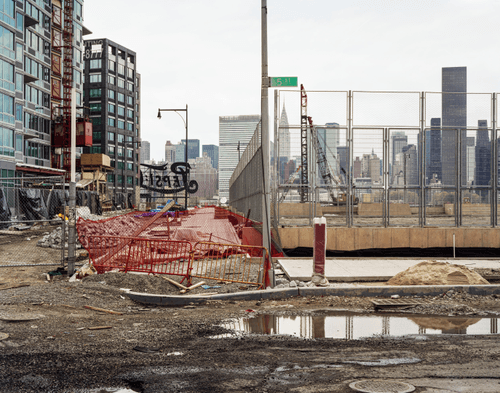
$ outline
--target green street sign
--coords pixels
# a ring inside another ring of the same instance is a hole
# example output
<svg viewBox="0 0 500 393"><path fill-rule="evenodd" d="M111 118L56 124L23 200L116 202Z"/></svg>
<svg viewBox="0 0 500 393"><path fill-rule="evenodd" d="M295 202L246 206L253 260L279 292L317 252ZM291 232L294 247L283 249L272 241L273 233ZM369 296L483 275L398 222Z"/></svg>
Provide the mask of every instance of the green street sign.
<svg viewBox="0 0 500 393"><path fill-rule="evenodd" d="M298 85L298 77L270 77L270 87L297 87Z"/></svg>

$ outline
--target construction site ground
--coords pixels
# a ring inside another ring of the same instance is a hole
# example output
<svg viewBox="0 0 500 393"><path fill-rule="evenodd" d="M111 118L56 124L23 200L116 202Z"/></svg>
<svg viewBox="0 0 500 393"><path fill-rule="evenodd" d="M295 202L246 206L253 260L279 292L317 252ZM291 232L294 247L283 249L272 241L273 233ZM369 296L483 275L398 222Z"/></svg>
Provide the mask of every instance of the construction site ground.
<svg viewBox="0 0 500 393"><path fill-rule="evenodd" d="M178 292L175 287L158 277L134 274L112 273L87 277L81 281L71 283L66 276L54 276L49 283L45 275L52 267L1 267L0 307L0 392L105 392L120 388L124 391L149 392L350 392L349 383L359 380L403 381L416 387L415 392L500 392L500 337L496 334L476 336L460 335L421 335L405 337L379 336L357 340L319 338L306 339L284 335L236 335L221 326L224 321L263 314L296 316L305 314L315 316L334 310L348 310L363 314L375 313L370 298L344 297L301 297L270 301L216 301L179 308L167 307L150 307L132 302L120 288L153 293ZM500 299L495 296L481 297L458 293L428 298L428 304L405 312L414 312L421 316L441 315L445 318L495 317L500 311ZM22 283L27 286L6 289ZM108 311L98 311L84 306L104 309Z"/></svg>

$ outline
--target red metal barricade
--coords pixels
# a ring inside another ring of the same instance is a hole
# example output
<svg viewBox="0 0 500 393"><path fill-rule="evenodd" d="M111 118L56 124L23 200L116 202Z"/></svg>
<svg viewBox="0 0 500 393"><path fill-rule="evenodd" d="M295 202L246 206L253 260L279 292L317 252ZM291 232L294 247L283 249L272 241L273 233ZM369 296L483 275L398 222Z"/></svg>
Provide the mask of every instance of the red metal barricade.
<svg viewBox="0 0 500 393"><path fill-rule="evenodd" d="M124 237L120 236L88 236L87 250L91 261L98 273L103 273L112 270L142 272L150 274L159 274L178 275L183 277L182 281L189 277L190 265L192 258L192 247L190 243L185 241L176 241L156 239Z"/></svg>

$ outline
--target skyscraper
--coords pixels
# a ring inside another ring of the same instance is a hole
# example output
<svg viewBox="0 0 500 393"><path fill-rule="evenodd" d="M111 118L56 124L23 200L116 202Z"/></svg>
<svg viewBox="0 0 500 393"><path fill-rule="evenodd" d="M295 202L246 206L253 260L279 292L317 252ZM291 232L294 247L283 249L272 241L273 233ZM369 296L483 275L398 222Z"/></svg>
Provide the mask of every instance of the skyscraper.
<svg viewBox="0 0 500 393"><path fill-rule="evenodd" d="M404 131L396 131L391 134L392 146L392 159L390 163L391 165L391 174L393 179L396 174L393 169L396 163L396 158L397 154L402 153L403 149L408 143L408 138Z"/></svg>
<svg viewBox="0 0 500 393"><path fill-rule="evenodd" d="M467 88L466 67L450 67L442 69L442 183L446 186L458 185L456 179L456 156L457 152L458 136L460 136L461 146L461 166L462 170L460 175L461 183L466 185L466 137L467 115Z"/></svg>
<svg viewBox="0 0 500 393"><path fill-rule="evenodd" d="M435 174L437 178L442 181L442 143L441 122L441 118L431 118L430 141L430 147L429 145L430 153L429 163L426 169L426 173L427 183L428 185L433 178Z"/></svg>
<svg viewBox="0 0 500 393"><path fill-rule="evenodd" d="M171 143L172 142L168 140L165 144L165 162L168 163L172 164L172 163L176 162L176 149L175 145Z"/></svg>
<svg viewBox="0 0 500 393"><path fill-rule="evenodd" d="M286 110L284 104L283 107L279 123L279 132L278 130L279 138L279 155L280 159L284 157L283 161L286 162L291 158L290 142L290 138L289 125Z"/></svg>
<svg viewBox="0 0 500 393"><path fill-rule="evenodd" d="M489 134L487 127L487 120L478 120L478 127L475 151L475 174L474 185L481 186L487 186L490 184L491 176L491 144Z"/></svg>
<svg viewBox="0 0 500 393"><path fill-rule="evenodd" d="M340 166L341 166L337 150L339 146L339 123L326 123L325 126L317 126L316 129L318 136L319 143L325 154L328 164L331 169L333 175L338 176L340 175ZM345 167L343 168L347 171Z"/></svg>
<svg viewBox="0 0 500 393"><path fill-rule="evenodd" d="M238 162L238 143L240 143L240 150L242 154L253 135L260 121L260 115L242 115L238 116L219 116L219 123L219 196L229 198L229 181Z"/></svg>
<svg viewBox="0 0 500 393"><path fill-rule="evenodd" d="M200 157L200 140L198 139L188 139L188 160L191 159L195 159L199 157ZM185 144L186 139L182 139L181 142Z"/></svg>
<svg viewBox="0 0 500 393"><path fill-rule="evenodd" d="M219 157L219 146L211 144L212 145L202 145L202 154L207 153L207 155L211 160L211 164L213 168L218 169Z"/></svg>
<svg viewBox="0 0 500 393"><path fill-rule="evenodd" d="M142 141L141 144L141 150L140 159L140 163L144 163L151 160L150 153L150 142L148 141Z"/></svg>

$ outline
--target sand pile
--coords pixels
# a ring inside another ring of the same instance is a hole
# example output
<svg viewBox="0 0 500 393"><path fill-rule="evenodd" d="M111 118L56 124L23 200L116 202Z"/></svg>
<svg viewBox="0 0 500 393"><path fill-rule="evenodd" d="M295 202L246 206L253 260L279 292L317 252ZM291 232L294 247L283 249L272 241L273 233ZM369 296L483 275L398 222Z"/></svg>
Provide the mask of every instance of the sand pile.
<svg viewBox="0 0 500 393"><path fill-rule="evenodd" d="M477 273L463 266L440 262L432 261L425 261L411 267L404 271L397 274L387 282L387 285L472 285L489 284L489 282L483 278Z"/></svg>

